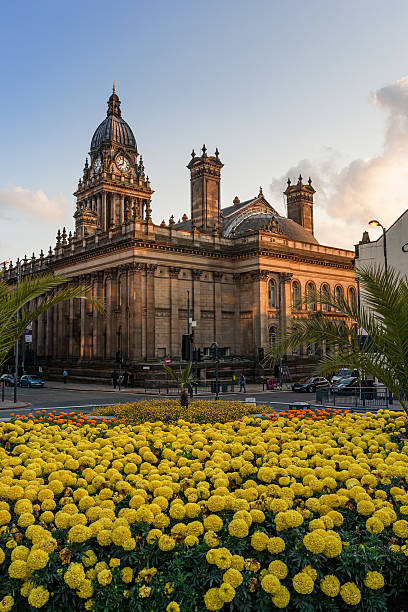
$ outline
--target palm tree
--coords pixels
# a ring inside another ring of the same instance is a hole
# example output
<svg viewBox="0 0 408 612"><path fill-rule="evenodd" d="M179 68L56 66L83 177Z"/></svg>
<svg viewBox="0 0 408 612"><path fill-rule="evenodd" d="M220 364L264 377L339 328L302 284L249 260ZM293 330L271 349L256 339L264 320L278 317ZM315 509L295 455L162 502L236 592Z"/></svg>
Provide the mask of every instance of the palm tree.
<svg viewBox="0 0 408 612"><path fill-rule="evenodd" d="M166 370L177 384L180 389L180 404L183 406L188 407L188 391L193 382L194 378L191 371L192 369L192 362L190 362L184 369L180 368L178 372L170 366L164 366Z"/></svg>
<svg viewBox="0 0 408 612"><path fill-rule="evenodd" d="M91 287L87 286L66 287L56 290L60 285L67 283L69 279L59 275L48 273L24 277L18 285L9 284L4 280L0 280L0 367L5 361L9 352L28 326L44 312L60 303L73 298L87 299L103 313L102 303L90 296Z"/></svg>
<svg viewBox="0 0 408 612"><path fill-rule="evenodd" d="M346 317L340 322L329 318L319 311L303 319L294 320L277 345L268 355L270 361L304 343L325 343L331 351L320 359L318 368L320 375L326 376L345 367L360 370L363 376L376 378L388 388L408 413L408 281L406 277L402 278L393 270L386 271L381 268L369 268L355 270L360 289L361 305L350 303L344 297L325 294L308 295L307 302L323 305Z"/></svg>

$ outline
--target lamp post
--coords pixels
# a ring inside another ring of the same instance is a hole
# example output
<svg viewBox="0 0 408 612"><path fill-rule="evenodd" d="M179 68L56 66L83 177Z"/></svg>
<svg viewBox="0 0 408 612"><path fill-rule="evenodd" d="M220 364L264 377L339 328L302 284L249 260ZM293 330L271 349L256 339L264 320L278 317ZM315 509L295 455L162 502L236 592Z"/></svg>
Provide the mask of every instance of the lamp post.
<svg viewBox="0 0 408 612"><path fill-rule="evenodd" d="M17 380L18 376L19 348L19 341L17 338L15 345L15 365L14 388L14 396L13 400L15 404L17 401ZM17 261L17 288L19 287L21 279L21 262L19 258ZM17 317L17 322L19 319L19 313L15 316Z"/></svg>
<svg viewBox="0 0 408 612"><path fill-rule="evenodd" d="M279 316L279 341L282 342L283 330L282 303L282 288L283 284L291 280L294 274L290 273L286 274L279 274L278 289L278 294ZM280 353L279 371L280 387L282 389L283 378L282 355Z"/></svg>
<svg viewBox="0 0 408 612"><path fill-rule="evenodd" d="M386 228L377 220L371 220L369 223L370 226L379 227L381 227L383 231L383 242L384 262L384 267L386 273L388 268L387 255L386 232Z"/></svg>

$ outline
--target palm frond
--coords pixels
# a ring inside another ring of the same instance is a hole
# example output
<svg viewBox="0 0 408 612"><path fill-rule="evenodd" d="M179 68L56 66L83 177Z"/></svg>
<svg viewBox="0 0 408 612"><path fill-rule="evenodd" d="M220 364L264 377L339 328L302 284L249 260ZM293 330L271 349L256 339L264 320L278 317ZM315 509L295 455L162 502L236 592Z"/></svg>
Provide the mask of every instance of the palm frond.
<svg viewBox="0 0 408 612"><path fill-rule="evenodd" d="M8 353L15 343L21 336L26 328L44 312L62 302L72 299L84 299L90 302L99 312L104 313L104 307L101 301L91 297L91 286L66 286L61 289L57 288L69 282L64 276L51 274L28 276L22 279L18 286L8 284L4 280L0 281L0 365L4 362Z"/></svg>

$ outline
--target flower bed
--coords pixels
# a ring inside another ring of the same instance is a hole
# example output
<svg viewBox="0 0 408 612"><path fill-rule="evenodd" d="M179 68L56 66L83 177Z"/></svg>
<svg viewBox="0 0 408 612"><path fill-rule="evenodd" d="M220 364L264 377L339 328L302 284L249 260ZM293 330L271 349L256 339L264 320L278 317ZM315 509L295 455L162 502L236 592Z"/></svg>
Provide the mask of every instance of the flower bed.
<svg viewBox="0 0 408 612"><path fill-rule="evenodd" d="M194 400L190 401L188 407L181 406L179 400L169 399L159 399L150 401L148 400L130 403L114 405L96 409L92 414L99 415L112 415L125 420L131 420L138 423L158 421L169 422L174 422L180 419L191 422L202 423L212 423L219 422L223 423L240 418L244 416L252 413L254 409L253 405L237 401L233 402L218 400L220 401L208 400Z"/></svg>
<svg viewBox="0 0 408 612"><path fill-rule="evenodd" d="M100 422L72 415L26 419L0 425L0 610L98 611L175 612L201 612L205 610L241 611L286 609L303 612L353 610L380 612L390 609L397 596L408 601L408 465L405 414L381 412L377 415L319 415L323 420L289 415L270 421L246 417L231 423L203 424L193 422L128 424Z"/></svg>
<svg viewBox="0 0 408 612"><path fill-rule="evenodd" d="M307 409L293 410L278 413L271 406L249 404L237 401L194 400L190 402L188 407L181 406L179 400L165 399L147 400L98 408L93 411L93 415L114 416L126 422L138 423L160 421L167 423L181 420L197 423L224 423L242 418L255 412L272 420L277 420L280 415L292 418L309 418L316 420L328 418L341 413L341 410L323 409Z"/></svg>

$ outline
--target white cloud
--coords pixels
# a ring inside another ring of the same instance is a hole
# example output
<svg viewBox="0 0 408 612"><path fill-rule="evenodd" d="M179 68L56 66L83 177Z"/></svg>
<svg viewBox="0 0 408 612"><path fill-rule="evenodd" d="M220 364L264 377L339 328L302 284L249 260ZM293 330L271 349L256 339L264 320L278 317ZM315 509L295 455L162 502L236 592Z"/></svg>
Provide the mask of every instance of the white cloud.
<svg viewBox="0 0 408 612"><path fill-rule="evenodd" d="M9 218L14 211L19 211L27 213L32 217L52 220L60 220L64 218L66 203L66 197L62 194L58 194L56 198L50 199L43 190L40 189L34 192L19 186L10 185L9 188L0 190L0 215L4 218Z"/></svg>
<svg viewBox="0 0 408 612"><path fill-rule="evenodd" d="M270 187L274 196L281 195L283 182L289 176L293 181L301 173L306 179L311 176L316 190L315 225L315 232L320 242L351 248L361 237L362 231L367 228L368 220L379 217L381 222L388 226L408 207L407 187L408 177L408 76L394 83L381 88L371 96L372 102L380 107L386 113L386 121L383 150L380 155L370 158L359 158L342 167L339 155L329 148L321 160L302 160L280 178L274 178ZM373 232L373 238L378 237L378 233Z"/></svg>

